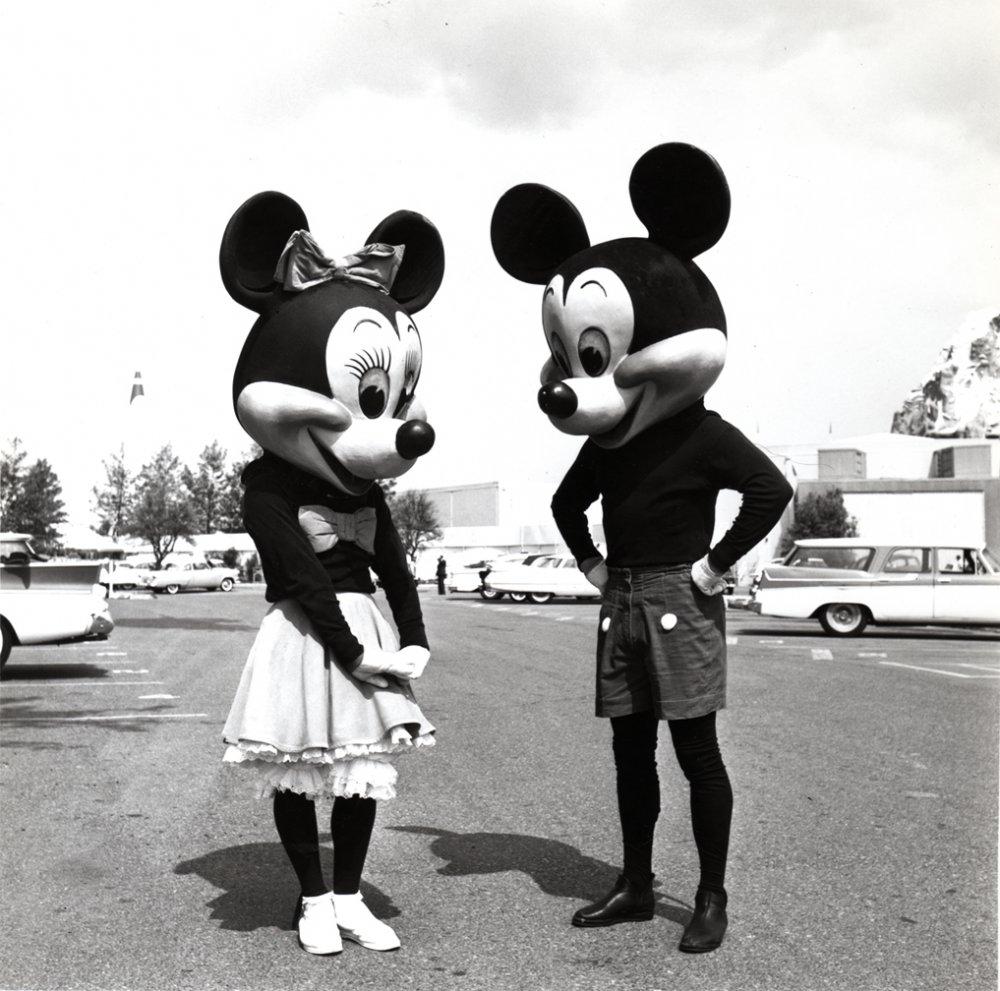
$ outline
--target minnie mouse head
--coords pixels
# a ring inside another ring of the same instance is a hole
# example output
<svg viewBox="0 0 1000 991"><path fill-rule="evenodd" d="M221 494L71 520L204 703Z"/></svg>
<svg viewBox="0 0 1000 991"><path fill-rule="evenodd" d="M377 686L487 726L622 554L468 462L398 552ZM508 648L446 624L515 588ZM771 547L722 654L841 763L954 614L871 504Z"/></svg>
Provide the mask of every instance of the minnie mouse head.
<svg viewBox="0 0 1000 991"><path fill-rule="evenodd" d="M731 200L723 172L712 157L691 145L670 142L645 152L633 169L628 188L634 210L650 234L648 238L623 238L591 246L581 214L564 195L539 184L516 185L499 199L492 218L491 235L494 252L503 269L520 281L544 285L542 319L550 354L542 369L539 405L557 428L569 434L588 435L601 447L616 448L652 424L673 415L700 399L717 379L726 360L726 318L714 287L691 259L716 243L727 226Z"/></svg>
<svg viewBox="0 0 1000 991"><path fill-rule="evenodd" d="M435 435L415 394L422 362L421 337L411 316L430 303L441 283L444 267L443 245L436 229L426 218L409 211L394 212L377 226L358 253L338 260L325 257L309 235L306 216L295 201L278 192L263 192L246 201L233 215L224 234L219 255L223 282L235 301L259 314L244 345L234 374L233 399L239 423L263 448L351 494L363 493L375 479L400 476L431 448Z"/></svg>

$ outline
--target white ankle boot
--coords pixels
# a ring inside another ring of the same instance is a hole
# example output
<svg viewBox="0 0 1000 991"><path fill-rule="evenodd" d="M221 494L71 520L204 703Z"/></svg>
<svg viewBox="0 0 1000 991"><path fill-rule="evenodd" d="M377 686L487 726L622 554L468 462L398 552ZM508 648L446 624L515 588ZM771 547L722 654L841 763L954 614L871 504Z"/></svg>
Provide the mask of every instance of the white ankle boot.
<svg viewBox="0 0 1000 991"><path fill-rule="evenodd" d="M341 952L343 947L334 906L332 892L312 897L301 897L296 916L299 944L307 952L320 955L329 955Z"/></svg>
<svg viewBox="0 0 1000 991"><path fill-rule="evenodd" d="M366 948L381 951L393 950L400 947L400 941L392 928L374 917L363 901L359 892L351 895L333 894L333 903L335 907L337 923L342 937L357 943Z"/></svg>

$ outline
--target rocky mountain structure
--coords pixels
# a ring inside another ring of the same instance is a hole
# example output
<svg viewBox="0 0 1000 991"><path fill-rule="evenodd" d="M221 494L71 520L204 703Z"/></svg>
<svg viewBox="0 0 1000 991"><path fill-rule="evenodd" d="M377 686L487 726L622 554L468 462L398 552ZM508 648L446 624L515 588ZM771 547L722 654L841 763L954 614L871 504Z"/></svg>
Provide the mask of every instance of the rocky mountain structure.
<svg viewBox="0 0 1000 991"><path fill-rule="evenodd" d="M1000 437L1000 315L992 315L992 311L981 311L970 316L950 342L939 353L937 361L921 387L916 387L893 417L891 432L922 436L966 438Z"/></svg>

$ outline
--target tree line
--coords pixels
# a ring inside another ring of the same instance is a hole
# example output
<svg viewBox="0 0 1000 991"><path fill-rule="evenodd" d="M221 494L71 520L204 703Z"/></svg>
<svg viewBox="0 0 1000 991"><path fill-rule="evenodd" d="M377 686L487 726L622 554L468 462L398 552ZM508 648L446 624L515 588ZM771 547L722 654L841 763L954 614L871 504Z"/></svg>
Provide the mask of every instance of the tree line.
<svg viewBox="0 0 1000 991"><path fill-rule="evenodd" d="M113 537L139 537L150 544L158 568L180 538L198 534L243 532L241 474L248 463L263 453L256 443L240 457L230 460L226 450L214 441L203 448L194 466L184 464L167 443L136 473L129 470L122 447L102 461L103 480L92 488L92 505L100 534ZM16 438L0 456L0 529L30 534L37 549L47 554L59 550L59 525L67 520L58 477L45 458L29 464L20 440ZM412 567L427 544L442 537L432 500L422 491L395 492L396 480L386 480L381 483Z"/></svg>
<svg viewBox="0 0 1000 991"><path fill-rule="evenodd" d="M263 453L256 445L242 457L229 462L226 450L214 440L202 450L194 467L184 464L169 444L162 446L135 475L128 470L122 448L103 461L104 480L92 489L92 507L98 519L98 532L112 537L129 536L141 538L150 543L157 568L174 548L178 538L218 532L235 533L243 531L241 475L248 462Z"/></svg>

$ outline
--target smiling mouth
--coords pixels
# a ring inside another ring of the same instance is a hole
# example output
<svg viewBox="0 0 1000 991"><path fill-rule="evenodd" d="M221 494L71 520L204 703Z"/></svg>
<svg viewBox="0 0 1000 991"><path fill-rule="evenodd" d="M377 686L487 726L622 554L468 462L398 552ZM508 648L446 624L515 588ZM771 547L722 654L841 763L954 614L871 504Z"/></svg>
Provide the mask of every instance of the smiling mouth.
<svg viewBox="0 0 1000 991"><path fill-rule="evenodd" d="M340 485L346 490L352 494L360 495L372 485L374 480L363 478L349 471L316 437L309 429L309 435L321 455Z"/></svg>
<svg viewBox="0 0 1000 991"><path fill-rule="evenodd" d="M641 396L625 413L615 426L599 434L592 435L592 439L599 444L613 444L624 438L633 424L640 404Z"/></svg>

